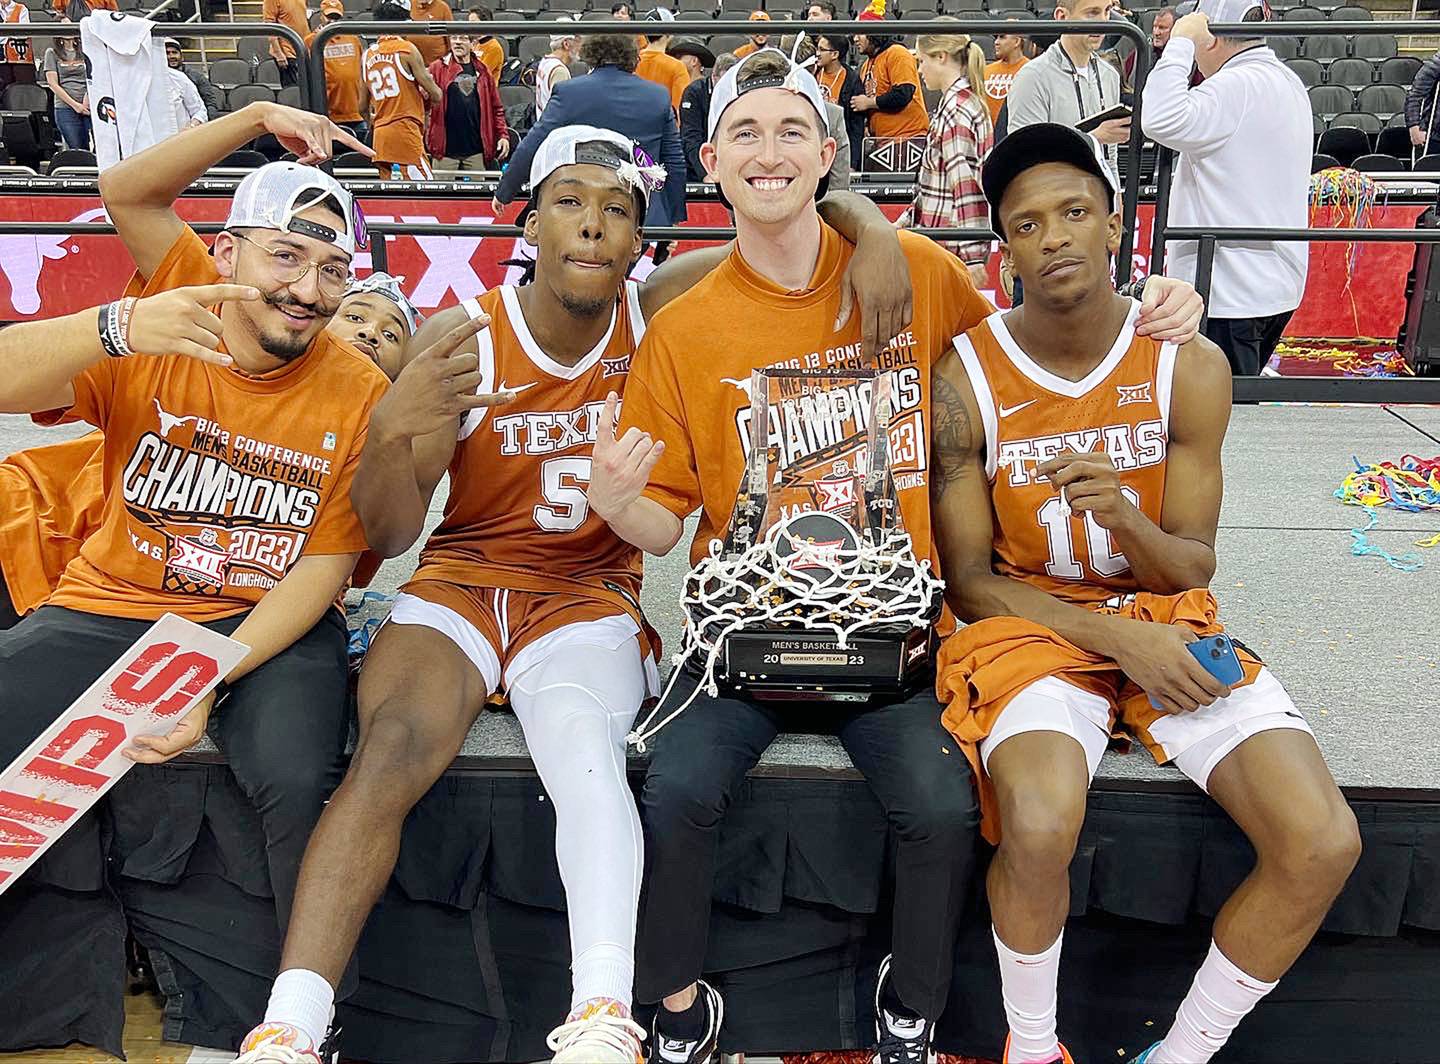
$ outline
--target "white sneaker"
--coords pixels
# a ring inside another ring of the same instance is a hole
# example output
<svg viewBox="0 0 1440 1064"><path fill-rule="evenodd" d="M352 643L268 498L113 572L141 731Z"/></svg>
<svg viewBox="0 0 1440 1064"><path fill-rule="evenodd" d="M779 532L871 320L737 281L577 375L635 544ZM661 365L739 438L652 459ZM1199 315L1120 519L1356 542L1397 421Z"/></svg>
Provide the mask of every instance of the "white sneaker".
<svg viewBox="0 0 1440 1064"><path fill-rule="evenodd" d="M634 1022L624 1004L609 998L598 998L586 1002L576 1009L566 1023L552 1031L547 1040L547 1046L554 1051L553 1064L644 1064L644 1053L640 1042L646 1037L644 1029Z"/></svg>
<svg viewBox="0 0 1440 1064"><path fill-rule="evenodd" d="M250 1032L240 1046L240 1054L234 1064L332 1064L339 1059L326 1043L317 1048L303 1031L289 1024L263 1023Z"/></svg>

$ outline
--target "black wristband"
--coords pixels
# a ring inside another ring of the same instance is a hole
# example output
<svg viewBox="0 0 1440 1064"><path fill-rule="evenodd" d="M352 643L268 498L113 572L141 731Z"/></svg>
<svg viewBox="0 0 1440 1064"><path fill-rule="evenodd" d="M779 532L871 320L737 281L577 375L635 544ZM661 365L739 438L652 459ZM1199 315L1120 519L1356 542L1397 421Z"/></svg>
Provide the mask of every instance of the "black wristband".
<svg viewBox="0 0 1440 1064"><path fill-rule="evenodd" d="M1149 275L1120 286L1117 290L1119 294L1127 298L1142 299L1145 285L1149 279Z"/></svg>
<svg viewBox="0 0 1440 1064"><path fill-rule="evenodd" d="M110 328L112 317L118 309L116 302L98 307L98 327L99 339L103 349L109 357L124 357L124 352L117 347L112 340Z"/></svg>

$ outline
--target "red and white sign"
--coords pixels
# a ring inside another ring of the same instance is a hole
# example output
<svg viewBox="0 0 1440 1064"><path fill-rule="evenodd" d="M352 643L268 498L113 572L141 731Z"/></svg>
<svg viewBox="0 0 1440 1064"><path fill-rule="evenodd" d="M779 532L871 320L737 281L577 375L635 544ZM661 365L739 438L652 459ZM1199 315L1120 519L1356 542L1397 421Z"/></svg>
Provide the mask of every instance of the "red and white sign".
<svg viewBox="0 0 1440 1064"><path fill-rule="evenodd" d="M74 313L120 292L133 271L131 260L116 236L0 236L0 321L19 321ZM1362 244L1352 259L1349 244L1311 244L1309 277L1304 300L1286 332L1294 336L1395 336L1404 311L1404 282L1415 252L1413 244ZM534 249L517 239L476 236L393 236L386 241L388 272L405 277L404 290L423 312L452 306L500 284L519 281L519 268L502 266L503 260L534 255ZM497 218L482 199L409 200L361 198L368 219L419 223L452 222L486 225L513 220L519 205L511 205ZM0 220L82 222L105 220L99 198L92 195L0 196ZM217 197L192 197L178 202L180 216L192 221L223 222L230 200ZM1151 271L1149 237L1153 220L1153 205L1140 204L1134 264L1136 277ZM1369 221L1376 228L1412 227L1421 205L1376 206ZM729 225L727 210L717 202L688 205L687 225L712 227ZM984 294L1000 306L1008 305L999 289L999 254L992 252ZM362 277L373 269L372 255L361 251L353 264ZM881 210L893 220L904 208L904 204L882 204ZM647 257L633 274L640 280L654 268ZM702 245L681 241L677 252Z"/></svg>
<svg viewBox="0 0 1440 1064"><path fill-rule="evenodd" d="M248 646L175 615L165 614L98 679L0 775L0 895L29 868L135 764L120 754L136 736L166 735L248 652Z"/></svg>

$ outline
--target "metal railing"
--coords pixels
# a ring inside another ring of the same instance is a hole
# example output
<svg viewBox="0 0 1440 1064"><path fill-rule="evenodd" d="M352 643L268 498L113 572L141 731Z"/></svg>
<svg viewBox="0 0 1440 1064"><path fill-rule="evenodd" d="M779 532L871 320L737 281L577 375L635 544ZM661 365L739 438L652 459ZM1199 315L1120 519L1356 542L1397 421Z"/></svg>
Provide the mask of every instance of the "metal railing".
<svg viewBox="0 0 1440 1064"><path fill-rule="evenodd" d="M294 47L300 62L301 75L297 81L302 107L314 110L311 81L311 64L307 62L308 52L303 38L294 30L287 26L271 23L215 23L199 21L175 25L187 25L183 36L204 40L208 38L258 38L281 37ZM74 37L80 32L76 23L28 23L20 24L0 23L0 40L9 37L40 38L50 40L62 37ZM320 113L324 113L324 98L322 81Z"/></svg>
<svg viewBox="0 0 1440 1064"><path fill-rule="evenodd" d="M1440 243L1440 230L1340 228L1180 227L1169 225L1170 188L1173 177L1174 152L1161 146L1156 172L1157 197L1152 232L1151 257L1156 269L1162 268L1167 244L1174 240L1198 241L1195 285L1208 304L1217 242L1233 241ZM1326 377L1235 377L1235 398L1247 401L1350 402L1399 402L1440 403L1440 378L1361 379ZM1216 35L1246 38L1341 36L1347 37L1388 36L1434 32L1438 24L1431 20L1344 22L1279 21L1212 25L1209 30ZM1370 174L1371 179L1419 182L1440 182L1440 173L1404 171Z"/></svg>
<svg viewBox="0 0 1440 1064"><path fill-rule="evenodd" d="M309 54L313 109L326 113L325 46L332 37L376 34L444 36L451 33L474 35L478 24L466 21L425 22L347 22L343 20L319 28ZM1135 23L1108 21L1028 20L1022 25L1026 35L1095 34L1124 37L1136 44L1135 93L1139 96L1151 65L1148 37ZM1122 240L1117 259L1117 276L1125 280L1131 273L1141 177L1141 124L1133 121L1123 177L1122 208ZM990 34L1009 23L994 20L962 17L954 19L899 19L882 23L886 36L940 33ZM490 36L546 36L553 32L577 33L576 22L558 20L494 21L479 24ZM681 18L664 24L666 33L708 36L731 33L744 34L754 31L754 22ZM582 35L635 34L643 29L643 23L613 21L582 22L578 30ZM877 33L876 22L824 21L824 35L849 36ZM815 24L795 22L793 32L815 32ZM783 34L786 22L767 23L770 33ZM656 239L670 239L648 229L646 235ZM971 234L975 230L954 230Z"/></svg>

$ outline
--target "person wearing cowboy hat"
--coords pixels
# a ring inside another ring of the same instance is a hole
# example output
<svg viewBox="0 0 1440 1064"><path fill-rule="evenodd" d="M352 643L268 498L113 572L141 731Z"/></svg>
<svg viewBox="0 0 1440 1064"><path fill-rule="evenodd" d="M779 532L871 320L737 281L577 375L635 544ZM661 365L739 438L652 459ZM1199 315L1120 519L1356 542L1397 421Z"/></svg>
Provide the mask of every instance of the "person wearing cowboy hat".
<svg viewBox="0 0 1440 1064"><path fill-rule="evenodd" d="M684 36L673 39L668 48L668 53L682 62L686 66L691 83L700 78L715 65L716 55L699 37Z"/></svg>

